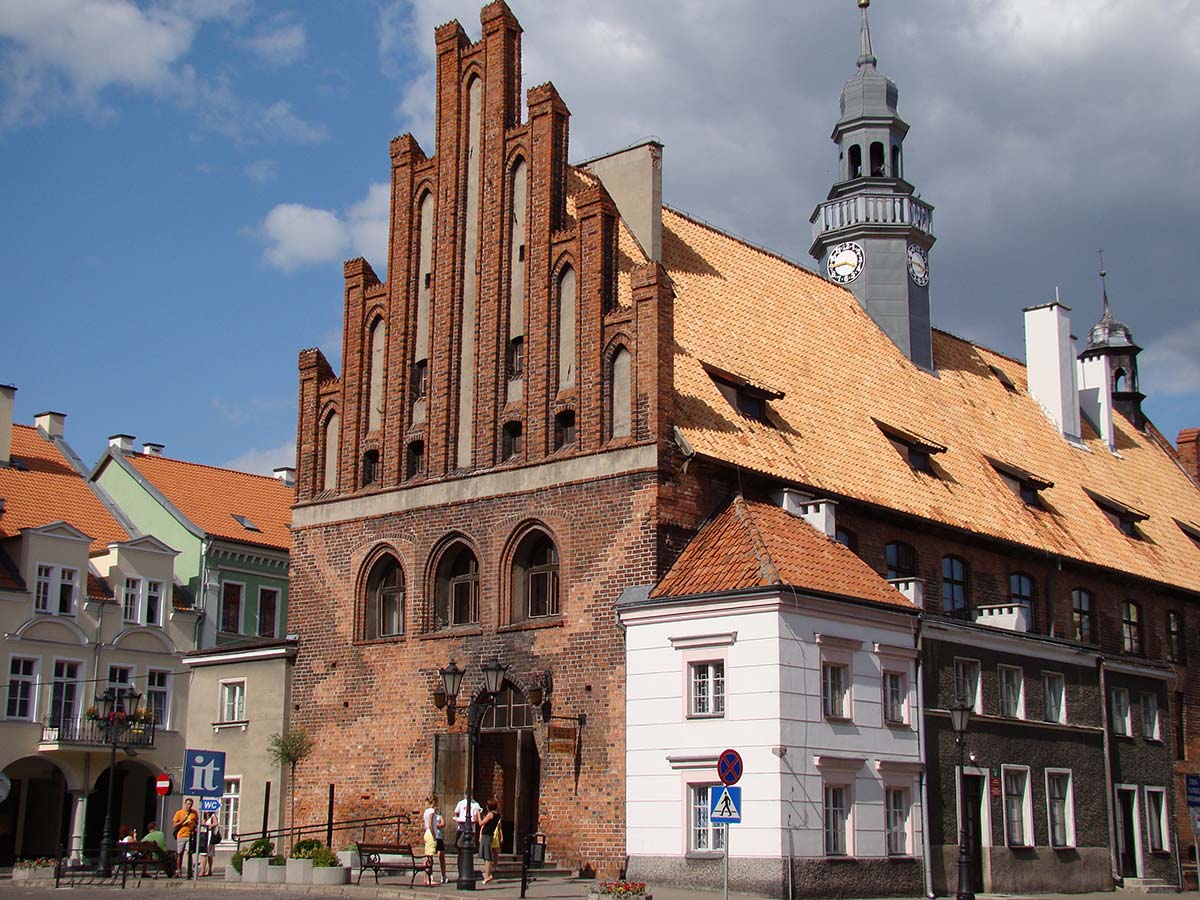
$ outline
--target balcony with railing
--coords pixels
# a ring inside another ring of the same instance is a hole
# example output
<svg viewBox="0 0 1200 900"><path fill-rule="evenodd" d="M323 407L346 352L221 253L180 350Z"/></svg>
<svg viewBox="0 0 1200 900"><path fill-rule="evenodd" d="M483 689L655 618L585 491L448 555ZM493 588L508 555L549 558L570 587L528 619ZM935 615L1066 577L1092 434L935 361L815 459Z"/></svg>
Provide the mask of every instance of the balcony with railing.
<svg viewBox="0 0 1200 900"><path fill-rule="evenodd" d="M910 226L926 233L932 233L932 207L909 194L856 194L826 201L818 206L812 217L814 242L827 232L857 225L881 225Z"/></svg>
<svg viewBox="0 0 1200 900"><path fill-rule="evenodd" d="M111 724L101 718L75 717L50 717L42 723L42 733L40 741L41 745L107 746L111 746L112 740L110 728L118 729L118 746L153 748L157 726L153 721L143 719L115 721Z"/></svg>

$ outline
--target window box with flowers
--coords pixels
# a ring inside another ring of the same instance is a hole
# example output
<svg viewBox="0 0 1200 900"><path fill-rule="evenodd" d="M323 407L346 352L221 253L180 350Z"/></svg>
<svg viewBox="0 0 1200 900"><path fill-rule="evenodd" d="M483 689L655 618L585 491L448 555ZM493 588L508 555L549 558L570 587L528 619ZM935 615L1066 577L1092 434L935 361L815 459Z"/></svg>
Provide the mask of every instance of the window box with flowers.
<svg viewBox="0 0 1200 900"><path fill-rule="evenodd" d="M57 861L50 857L41 857L41 858L17 860L13 867L12 878L13 882L37 880L52 880L55 876Z"/></svg>
<svg viewBox="0 0 1200 900"><path fill-rule="evenodd" d="M589 888L587 896L588 900L612 900L612 898L634 898L634 900L652 900L652 895L648 892L646 883L620 880L600 882Z"/></svg>

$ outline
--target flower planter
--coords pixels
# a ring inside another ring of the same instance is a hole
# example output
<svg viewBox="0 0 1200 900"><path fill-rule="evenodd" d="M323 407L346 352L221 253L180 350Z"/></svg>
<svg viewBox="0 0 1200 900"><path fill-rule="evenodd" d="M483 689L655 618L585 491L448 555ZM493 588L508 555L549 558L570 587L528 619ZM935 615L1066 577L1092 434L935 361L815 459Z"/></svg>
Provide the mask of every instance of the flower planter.
<svg viewBox="0 0 1200 900"><path fill-rule="evenodd" d="M359 855L356 850L340 850L337 854L340 865L352 869L359 869L361 864Z"/></svg>
<svg viewBox="0 0 1200 900"><path fill-rule="evenodd" d="M30 881L53 880L55 873L55 867L50 866L46 867L30 867L14 868L12 874L13 882Z"/></svg>
<svg viewBox="0 0 1200 900"><path fill-rule="evenodd" d="M286 883L287 868L286 865L269 865L267 869L267 883L276 884L282 884Z"/></svg>
<svg viewBox="0 0 1200 900"><path fill-rule="evenodd" d="M344 866L330 866L328 867L314 867L311 872L313 885L343 885L349 883L349 868Z"/></svg>
<svg viewBox="0 0 1200 900"><path fill-rule="evenodd" d="M269 878L268 872L271 860L267 858L246 858L243 862L242 882L256 884L268 883Z"/></svg>
<svg viewBox="0 0 1200 900"><path fill-rule="evenodd" d="M230 862L224 869L224 878L226 882L238 883L242 881L242 877Z"/></svg>
<svg viewBox="0 0 1200 900"><path fill-rule="evenodd" d="M311 859L298 859L287 859L286 864L286 884L313 884L313 864Z"/></svg>

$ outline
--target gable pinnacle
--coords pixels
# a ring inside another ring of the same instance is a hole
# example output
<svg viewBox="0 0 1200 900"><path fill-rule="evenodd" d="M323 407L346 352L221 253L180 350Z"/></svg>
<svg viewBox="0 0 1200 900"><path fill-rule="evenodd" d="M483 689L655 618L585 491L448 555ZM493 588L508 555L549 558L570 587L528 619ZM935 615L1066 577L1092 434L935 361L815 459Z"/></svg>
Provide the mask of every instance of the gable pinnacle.
<svg viewBox="0 0 1200 900"><path fill-rule="evenodd" d="M858 5L862 11L861 18L861 30L860 53L857 62L859 68L865 65L876 66L877 60L873 53L867 14L870 0L858 0Z"/></svg>
<svg viewBox="0 0 1200 900"><path fill-rule="evenodd" d="M1098 254L1100 263L1100 269L1099 274L1102 284L1103 311L1101 321L1112 320L1112 316L1107 295L1106 282L1106 271L1104 268L1102 250L1098 250Z"/></svg>

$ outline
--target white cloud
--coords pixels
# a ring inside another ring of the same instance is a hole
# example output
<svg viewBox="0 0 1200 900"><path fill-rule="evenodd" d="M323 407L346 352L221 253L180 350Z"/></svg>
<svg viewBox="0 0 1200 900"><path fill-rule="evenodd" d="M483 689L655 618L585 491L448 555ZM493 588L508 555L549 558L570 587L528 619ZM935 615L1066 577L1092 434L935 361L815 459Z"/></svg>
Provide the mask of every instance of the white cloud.
<svg viewBox="0 0 1200 900"><path fill-rule="evenodd" d="M1195 395L1200 399L1200 355L1195 348L1200 347L1200 320L1196 320L1150 343L1143 352L1139 365L1144 390L1149 394L1162 394L1170 396Z"/></svg>
<svg viewBox="0 0 1200 900"><path fill-rule="evenodd" d="M302 23L294 21L285 14L280 14L260 26L253 36L243 39L241 43L267 65L281 67L293 64L305 55L307 48L307 36L305 27Z"/></svg>
<svg viewBox="0 0 1200 900"><path fill-rule="evenodd" d="M251 448L234 458L222 463L222 467L253 474L271 475L276 467L296 467L296 448L294 440L289 440L276 447L264 449Z"/></svg>
<svg viewBox="0 0 1200 900"><path fill-rule="evenodd" d="M307 265L330 262L350 256L363 256L370 261L379 275L383 278L387 262L386 256L390 199L390 189L388 183L374 183L369 187L365 197L348 208L344 215L295 203L279 204L269 211L258 231L268 244L263 256L271 266L290 272Z"/></svg>
<svg viewBox="0 0 1200 900"><path fill-rule="evenodd" d="M248 165L243 168L243 174L251 181L258 184L264 184L271 181L276 177L277 169L277 165L274 160L262 159L254 162Z"/></svg>

